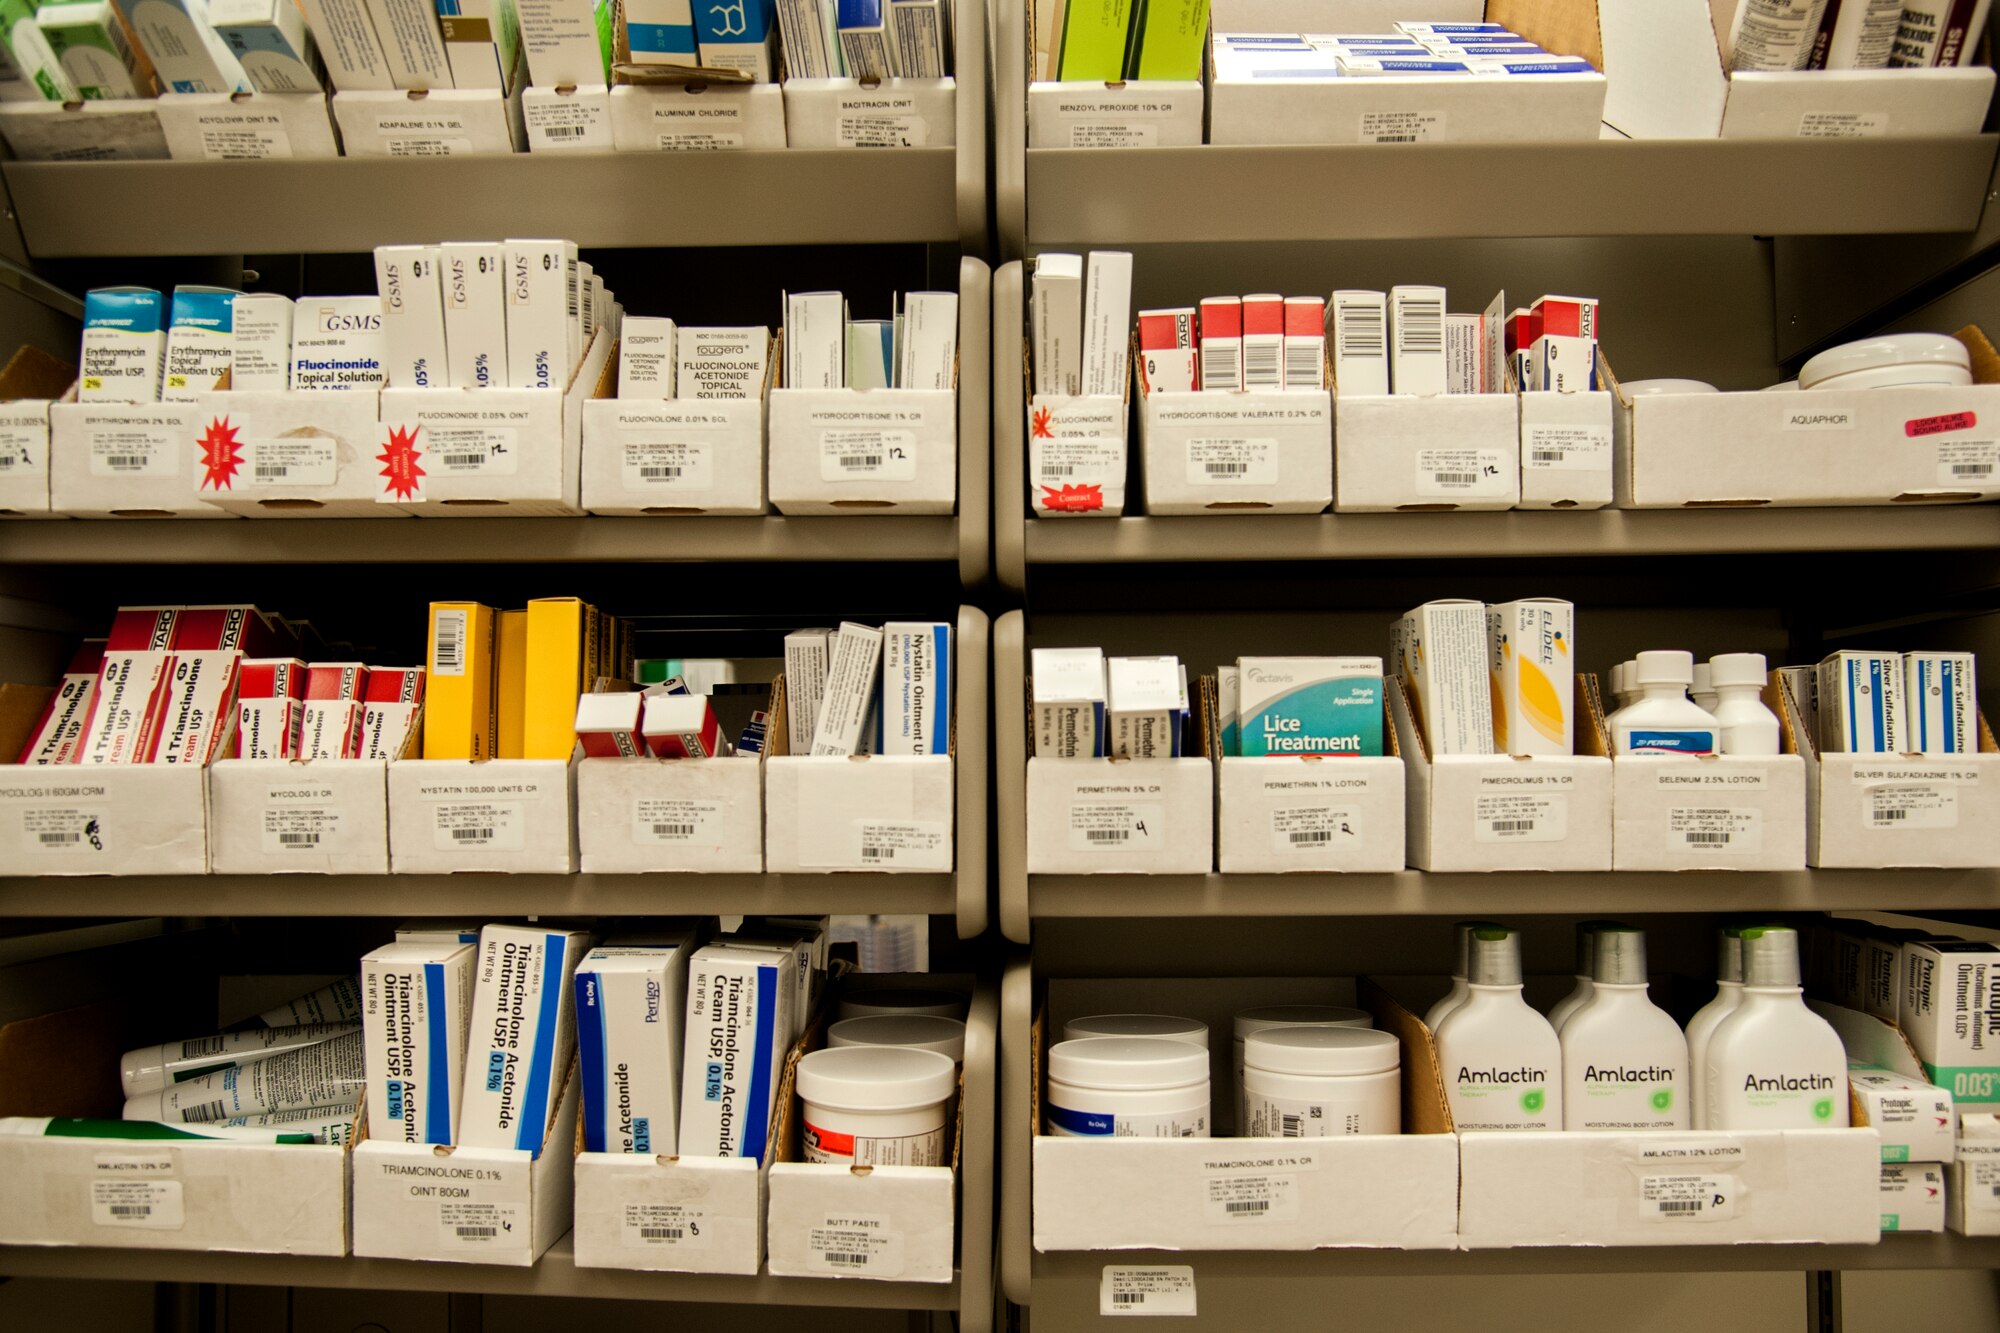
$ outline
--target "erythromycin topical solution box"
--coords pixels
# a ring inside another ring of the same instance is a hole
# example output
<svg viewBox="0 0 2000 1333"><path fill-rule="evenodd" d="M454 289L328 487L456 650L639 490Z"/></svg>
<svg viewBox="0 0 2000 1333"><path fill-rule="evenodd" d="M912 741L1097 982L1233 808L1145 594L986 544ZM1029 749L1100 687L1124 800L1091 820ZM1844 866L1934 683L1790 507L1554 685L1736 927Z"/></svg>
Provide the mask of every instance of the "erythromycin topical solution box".
<svg viewBox="0 0 2000 1333"><path fill-rule="evenodd" d="M503 388L509 384L503 268L504 248L498 243L447 243L438 247L438 261L443 300L447 383L460 388Z"/></svg>
<svg viewBox="0 0 2000 1333"><path fill-rule="evenodd" d="M1975 663L1972 653L1912 652L1904 655L1905 687L1912 750L1926 754L1965 754L1979 750Z"/></svg>
<svg viewBox="0 0 2000 1333"><path fill-rule="evenodd" d="M950 753L952 693L956 677L951 625L939 622L890 622L883 627L882 672L882 717L883 739L879 753L897 755L942 755Z"/></svg>
<svg viewBox="0 0 2000 1333"><path fill-rule="evenodd" d="M291 387L290 378L295 304L283 295L246 293L238 296L231 306L231 391L285 391Z"/></svg>
<svg viewBox="0 0 2000 1333"><path fill-rule="evenodd" d="M509 240L505 242L506 322L510 388L565 389L570 375L570 313L577 304L577 248L574 242L558 240Z"/></svg>
<svg viewBox="0 0 2000 1333"><path fill-rule="evenodd" d="M151 402L159 400L165 341L165 303L160 292L135 286L93 289L86 294L82 337L78 402L123 403Z"/></svg>
<svg viewBox="0 0 2000 1333"><path fill-rule="evenodd" d="M1359 656L1327 658L1246 657L1238 660L1238 742L1240 754L1247 757L1302 755L1349 756L1379 756L1383 754L1383 671L1380 657Z"/></svg>
<svg viewBox="0 0 2000 1333"><path fill-rule="evenodd" d="M584 1149L591 1152L672 1154L677 1153L683 1046L681 1030L687 1007L688 962L694 947L693 935L684 935L669 943L601 946L587 953L574 975Z"/></svg>
<svg viewBox="0 0 2000 1333"><path fill-rule="evenodd" d="M161 400L167 402L193 402L202 393L216 388L223 374L231 368L233 357L233 305L239 294L229 289L184 285L174 288L170 326L166 342Z"/></svg>
<svg viewBox="0 0 2000 1333"><path fill-rule="evenodd" d="M584 932L489 924L481 930L458 1144L469 1147L510 1148L539 1155L574 1046L573 975L590 939Z"/></svg>
<svg viewBox="0 0 2000 1333"><path fill-rule="evenodd" d="M384 387L385 371L381 300L379 296L301 297L294 308L290 387L299 391L331 391L378 390Z"/></svg>
<svg viewBox="0 0 2000 1333"><path fill-rule="evenodd" d="M366 954L361 961L362 1017L370 1138L397 1142L443 1144L456 1143L460 1119L459 1090L463 1077L474 982L475 948L455 942L397 941Z"/></svg>
<svg viewBox="0 0 2000 1333"><path fill-rule="evenodd" d="M1035 756L1049 758L1103 757L1106 753L1106 670L1104 656L1099 648L1051 649L1033 649L1031 664Z"/></svg>
<svg viewBox="0 0 2000 1333"><path fill-rule="evenodd" d="M763 1158L768 1142L773 1100L789 1042L789 999L784 951L717 942L694 952L689 967L678 1151L685 1156Z"/></svg>
<svg viewBox="0 0 2000 1333"><path fill-rule="evenodd" d="M315 50L301 9L289 0L209 0L209 24L239 64L250 85L258 91L276 93L315 92L319 90Z"/></svg>
<svg viewBox="0 0 2000 1333"><path fill-rule="evenodd" d="M1574 738L1572 648L1574 611L1571 603L1555 599L1524 599L1486 607L1493 706L1494 752L1518 755L1572 755Z"/></svg>
<svg viewBox="0 0 2000 1333"><path fill-rule="evenodd" d="M1908 747L1903 658L1898 654L1840 650L1819 663L1817 684L1820 749L1826 753L1903 753Z"/></svg>
<svg viewBox="0 0 2000 1333"><path fill-rule="evenodd" d="M1182 754L1182 740L1188 709L1185 669L1174 656L1114 657L1106 660L1107 698L1105 713L1110 755L1120 758L1177 758Z"/></svg>
<svg viewBox="0 0 2000 1333"><path fill-rule="evenodd" d="M377 246L374 257L382 313L383 355L387 386L403 388L440 388L452 385L448 377L442 289L439 276L439 250L431 246Z"/></svg>

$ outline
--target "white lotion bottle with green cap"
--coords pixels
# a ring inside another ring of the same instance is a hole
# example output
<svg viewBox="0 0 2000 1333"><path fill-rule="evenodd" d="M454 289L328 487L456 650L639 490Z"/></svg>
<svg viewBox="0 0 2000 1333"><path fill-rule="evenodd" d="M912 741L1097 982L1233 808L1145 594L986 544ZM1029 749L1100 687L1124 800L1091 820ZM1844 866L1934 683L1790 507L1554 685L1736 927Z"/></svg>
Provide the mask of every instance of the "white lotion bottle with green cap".
<svg viewBox="0 0 2000 1333"><path fill-rule="evenodd" d="M1576 956L1575 987L1548 1012L1548 1020L1559 1036L1569 1019L1590 1000L1594 992L1594 982L1597 932L1602 928L1615 927L1620 923L1598 920L1586 920L1576 925Z"/></svg>
<svg viewBox="0 0 2000 1333"><path fill-rule="evenodd" d="M1742 926L1723 927L1718 936L1717 995L1690 1019L1685 1032L1689 1058L1691 1101L1691 1128L1709 1129L1706 1093L1707 1048L1715 1029L1740 1003L1743 987Z"/></svg>
<svg viewBox="0 0 2000 1333"><path fill-rule="evenodd" d="M1523 1000L1519 936L1512 928L1478 927L1472 934L1466 1002L1446 1017L1436 1039L1454 1126L1460 1131L1555 1131L1563 1127L1560 1042L1547 1020Z"/></svg>
<svg viewBox="0 0 2000 1333"><path fill-rule="evenodd" d="M1425 1025L1435 1034L1448 1014L1463 1004L1469 993L1468 979L1471 933L1481 926L1491 926L1497 923L1470 921L1462 921L1455 924L1456 953L1450 988L1431 1008L1425 1016Z"/></svg>
<svg viewBox="0 0 2000 1333"><path fill-rule="evenodd" d="M1621 1132L1688 1129L1688 1046L1679 1025L1648 998L1644 933L1628 927L1606 927L1596 931L1594 988L1590 1000L1571 1015L1560 1034L1564 1073L1564 1129L1576 1131Z"/></svg>
<svg viewBox="0 0 2000 1333"><path fill-rule="evenodd" d="M1743 930L1744 987L1738 1006L1717 1025L1707 1045L1705 1105L1710 1128L1719 1130L1845 1128L1850 1123L1846 1054L1837 1033L1802 1000L1796 932L1789 928L1757 926Z"/></svg>

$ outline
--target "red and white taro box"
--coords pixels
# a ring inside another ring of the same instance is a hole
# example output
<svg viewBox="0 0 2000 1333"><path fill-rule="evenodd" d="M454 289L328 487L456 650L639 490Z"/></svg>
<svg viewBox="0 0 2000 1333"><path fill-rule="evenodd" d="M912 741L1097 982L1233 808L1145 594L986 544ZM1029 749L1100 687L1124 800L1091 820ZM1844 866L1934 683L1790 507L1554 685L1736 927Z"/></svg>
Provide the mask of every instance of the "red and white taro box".
<svg viewBox="0 0 2000 1333"><path fill-rule="evenodd" d="M68 765L80 763L85 732L102 667L105 647L104 640L86 640L81 644L44 709L36 727L16 762L28 765Z"/></svg>
<svg viewBox="0 0 2000 1333"><path fill-rule="evenodd" d="M707 872L712 873L757 873L763 871L762 766L755 753L717 758L656 758L642 726L642 709L649 716L651 700L667 696L622 693L585 695L579 702L576 731L585 757L576 767L577 834L583 873ZM712 721L707 699L696 696L670 696L691 701ZM719 735L701 743L699 732L694 739L713 750L720 743Z"/></svg>
<svg viewBox="0 0 2000 1333"><path fill-rule="evenodd" d="M641 733L641 718L646 696L636 692L585 694L579 698L575 728L584 757L613 758L636 758L647 752Z"/></svg>
<svg viewBox="0 0 2000 1333"><path fill-rule="evenodd" d="M246 655L264 657L276 652L284 637L270 618L251 605L180 607L174 626L172 656L163 682L156 694L157 729L149 757L154 762L204 765L234 748L230 735L235 725L240 661Z"/></svg>
<svg viewBox="0 0 2000 1333"><path fill-rule="evenodd" d="M716 757L720 752L720 736L718 722L707 696L687 694L674 695L659 694L644 696L642 735L647 751L659 758L679 759Z"/></svg>
<svg viewBox="0 0 2000 1333"><path fill-rule="evenodd" d="M192 437L192 494L226 511L249 517L394 517L398 512L376 504L379 409L377 394L371 391L226 391L203 392L196 400L197 429Z"/></svg>
<svg viewBox="0 0 2000 1333"><path fill-rule="evenodd" d="M179 607L127 607L118 609L107 640L99 682L85 731L81 763L117 764L145 762L157 724L156 699L167 672Z"/></svg>
<svg viewBox="0 0 2000 1333"><path fill-rule="evenodd" d="M237 756L246 759L290 759L299 757L307 670L305 663L297 658L245 658L239 666Z"/></svg>
<svg viewBox="0 0 2000 1333"><path fill-rule="evenodd" d="M424 698L426 674L423 668L368 667L362 696L361 758L387 760L401 758L416 729Z"/></svg>
<svg viewBox="0 0 2000 1333"><path fill-rule="evenodd" d="M360 756L363 713L363 693L369 672L365 664L353 663L317 663L308 667L304 708L303 733L298 756L308 760L327 758L354 758Z"/></svg>
<svg viewBox="0 0 2000 1333"><path fill-rule="evenodd" d="M582 515L580 486L583 406L587 399L609 397L615 389L616 367L609 360L613 337L608 327L597 329L565 389L388 388L381 393L375 500L431 516L527 515Z"/></svg>

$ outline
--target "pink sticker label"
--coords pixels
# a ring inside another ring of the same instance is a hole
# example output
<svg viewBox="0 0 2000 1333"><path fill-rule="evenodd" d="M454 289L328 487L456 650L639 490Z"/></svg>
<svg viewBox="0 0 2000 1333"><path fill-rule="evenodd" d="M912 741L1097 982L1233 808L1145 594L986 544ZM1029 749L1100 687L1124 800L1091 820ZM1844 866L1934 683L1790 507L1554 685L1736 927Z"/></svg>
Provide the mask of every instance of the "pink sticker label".
<svg viewBox="0 0 2000 1333"><path fill-rule="evenodd" d="M1970 429L1977 424L1976 412L1960 412L1925 418L1913 419L1906 422L1905 427L1906 437L1916 438L1954 431Z"/></svg>

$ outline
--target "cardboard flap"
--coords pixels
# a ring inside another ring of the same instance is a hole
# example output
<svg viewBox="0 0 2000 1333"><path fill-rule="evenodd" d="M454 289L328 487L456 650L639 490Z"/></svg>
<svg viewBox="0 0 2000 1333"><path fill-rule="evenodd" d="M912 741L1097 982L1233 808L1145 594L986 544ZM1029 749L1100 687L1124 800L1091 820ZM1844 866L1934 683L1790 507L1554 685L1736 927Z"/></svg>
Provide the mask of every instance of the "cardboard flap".
<svg viewBox="0 0 2000 1333"><path fill-rule="evenodd" d="M1575 701L1577 721L1581 724L1576 730L1574 753L1608 759L1612 753L1612 739L1604 707L1600 679L1595 673L1581 673L1575 679Z"/></svg>
<svg viewBox="0 0 2000 1333"><path fill-rule="evenodd" d="M119 1117L125 1100L117 1072L126 1015L124 1004L113 999L0 1025L0 1116Z"/></svg>
<svg viewBox="0 0 2000 1333"><path fill-rule="evenodd" d="M1974 382L1980 384L2000 383L2000 354L1979 325L1969 324L1952 335L1966 347L1970 355ZM4 390L4 378L0 378L0 390Z"/></svg>
<svg viewBox="0 0 2000 1333"><path fill-rule="evenodd" d="M1595 0L1489 0L1486 9L1487 20L1504 24L1512 31L1538 43L1549 51L1583 58L1599 69L1603 68L1602 43Z"/></svg>
<svg viewBox="0 0 2000 1333"><path fill-rule="evenodd" d="M1761 695L1763 703L1780 719L1780 754L1801 756L1810 764L1817 764L1816 738L1809 736L1802 724L1802 713L1791 696L1790 686L1780 671L1771 670Z"/></svg>
<svg viewBox="0 0 2000 1333"><path fill-rule="evenodd" d="M1425 1024L1370 977L1357 980L1357 993L1361 1006L1371 1011L1378 1029L1395 1033L1403 1050L1401 1063L1403 1130L1410 1134L1450 1134L1455 1131L1438 1062L1434 1036Z"/></svg>
<svg viewBox="0 0 2000 1333"><path fill-rule="evenodd" d="M37 400L60 400L77 380L76 368L34 346L23 344L0 370L0 401Z"/></svg>

